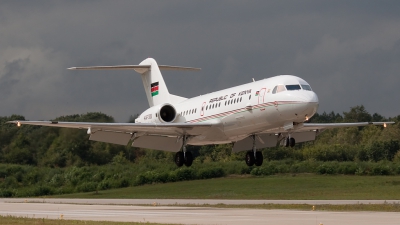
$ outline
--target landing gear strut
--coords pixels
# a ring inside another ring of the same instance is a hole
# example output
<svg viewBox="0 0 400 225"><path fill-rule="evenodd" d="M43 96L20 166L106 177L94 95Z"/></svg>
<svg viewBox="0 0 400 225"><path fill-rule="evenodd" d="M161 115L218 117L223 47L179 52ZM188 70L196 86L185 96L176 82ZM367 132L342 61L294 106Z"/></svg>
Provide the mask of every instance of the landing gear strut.
<svg viewBox="0 0 400 225"><path fill-rule="evenodd" d="M256 165L257 166L261 166L263 162L263 156L262 152L258 151L257 152L256 146L255 135L252 135L253 141L253 149L247 152L246 155L245 160L247 165L250 166Z"/></svg>
<svg viewBox="0 0 400 225"><path fill-rule="evenodd" d="M175 162L178 167L184 166L182 165L185 164L185 166L189 167L192 165L193 161L193 157L192 153L186 150L187 136L183 136L183 141L182 150L176 153L175 158Z"/></svg>

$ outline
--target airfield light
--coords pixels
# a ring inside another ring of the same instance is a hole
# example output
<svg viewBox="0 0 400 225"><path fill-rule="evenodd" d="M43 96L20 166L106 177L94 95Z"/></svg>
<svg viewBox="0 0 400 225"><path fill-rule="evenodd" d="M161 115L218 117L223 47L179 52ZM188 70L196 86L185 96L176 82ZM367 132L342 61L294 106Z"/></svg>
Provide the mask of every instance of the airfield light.
<svg viewBox="0 0 400 225"><path fill-rule="evenodd" d="M17 125L19 128L21 125L21 124L18 120Z"/></svg>
<svg viewBox="0 0 400 225"><path fill-rule="evenodd" d="M387 124L385 122L383 126L384 126L385 129L387 126Z"/></svg>

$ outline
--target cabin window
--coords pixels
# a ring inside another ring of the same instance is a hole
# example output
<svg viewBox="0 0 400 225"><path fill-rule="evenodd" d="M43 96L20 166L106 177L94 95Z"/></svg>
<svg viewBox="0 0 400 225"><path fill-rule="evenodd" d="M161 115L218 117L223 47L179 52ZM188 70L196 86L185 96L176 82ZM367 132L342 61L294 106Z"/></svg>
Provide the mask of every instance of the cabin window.
<svg viewBox="0 0 400 225"><path fill-rule="evenodd" d="M220 107L221 103L220 102L218 107Z"/></svg>
<svg viewBox="0 0 400 225"><path fill-rule="evenodd" d="M286 89L289 91L297 90L301 90L301 89L300 85L296 84L294 85L286 85Z"/></svg>
<svg viewBox="0 0 400 225"><path fill-rule="evenodd" d="M251 99L251 95L249 95L249 101Z"/></svg>
<svg viewBox="0 0 400 225"><path fill-rule="evenodd" d="M312 91L311 87L309 86L311 85L306 85L302 84L301 86L303 90Z"/></svg>

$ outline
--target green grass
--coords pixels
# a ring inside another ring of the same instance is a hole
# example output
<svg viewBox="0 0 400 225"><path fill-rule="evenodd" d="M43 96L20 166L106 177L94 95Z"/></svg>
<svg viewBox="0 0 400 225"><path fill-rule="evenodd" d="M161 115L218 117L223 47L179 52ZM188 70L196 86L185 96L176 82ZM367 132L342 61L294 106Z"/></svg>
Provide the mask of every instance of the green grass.
<svg viewBox="0 0 400 225"><path fill-rule="evenodd" d="M47 225L96 225L100 224L105 225L144 225L142 224L150 225L159 225L159 223L151 223L145 222L147 223L137 222L118 222L100 221L102 222L96 221L91 221L69 220L54 219L36 218L21 217L9 216L1 216L0 214L0 221L1 225L17 225L26 224ZM162 224L165 225L167 224Z"/></svg>
<svg viewBox="0 0 400 225"><path fill-rule="evenodd" d="M59 198L113 198L136 199L154 198L163 199L270 199L315 200L381 200L389 199L394 200L400 200L400 176L368 176L320 175L303 174L294 176L290 175L281 175L262 177L230 177L206 180L200 180L150 185L100 191L97 194L93 192L52 196Z"/></svg>

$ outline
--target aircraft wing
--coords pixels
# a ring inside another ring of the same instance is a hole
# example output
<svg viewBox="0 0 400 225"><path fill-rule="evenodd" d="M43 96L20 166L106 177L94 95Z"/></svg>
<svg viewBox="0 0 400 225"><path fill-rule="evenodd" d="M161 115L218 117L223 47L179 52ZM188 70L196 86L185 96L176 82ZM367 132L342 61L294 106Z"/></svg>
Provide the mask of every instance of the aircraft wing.
<svg viewBox="0 0 400 225"><path fill-rule="evenodd" d="M304 132L311 131L318 131L319 133L327 129L339 128L350 127L357 127L373 125L380 125L386 127L387 124L393 124L396 122L358 122L354 123L303 123L296 125L295 125L290 129L290 133ZM289 130L285 130L283 126L278 128L270 129L260 132L261 133L274 134L283 133L287 133Z"/></svg>
<svg viewBox="0 0 400 225"><path fill-rule="evenodd" d="M394 122L359 122L355 123L304 123L302 127L308 130L312 129L317 130L328 129L346 127L356 127L372 125L381 125L385 127L386 127L387 124L394 124Z"/></svg>
<svg viewBox="0 0 400 225"><path fill-rule="evenodd" d="M198 135L204 132L204 130L216 124L210 123L199 123L195 124L189 123L112 123L78 122L70 122L48 121L10 121L6 123L13 123L19 126L26 124L27 125L34 125L54 127L72 128L83 129L87 129L89 134L94 133L98 131L106 132L125 133L144 133L147 135L165 135L178 136L186 134L187 135Z"/></svg>
<svg viewBox="0 0 400 225"><path fill-rule="evenodd" d="M86 129L88 134L90 134L89 140L104 142L122 145L126 145L133 139L132 146L137 147L162 150L165 151L177 152L183 145L182 135L195 136L200 135L206 132L214 125L218 125L215 123L199 123L195 124L189 123L109 123L75 122L43 121L10 121L6 123L13 123L19 126L24 124L29 125L33 125L68 128Z"/></svg>
<svg viewBox="0 0 400 225"><path fill-rule="evenodd" d="M271 129L266 130L262 131L257 134L256 144L257 148L275 147L277 144L290 134L291 137L295 138L296 142L297 143L315 140L316 136L327 129L339 128L348 127L356 127L374 125L381 125L385 127L388 124L394 124L394 122L359 122L355 123L303 123L295 125L289 130L282 127ZM252 148L253 142L251 137L248 137L236 143L233 148L233 152L236 152L248 150Z"/></svg>

